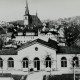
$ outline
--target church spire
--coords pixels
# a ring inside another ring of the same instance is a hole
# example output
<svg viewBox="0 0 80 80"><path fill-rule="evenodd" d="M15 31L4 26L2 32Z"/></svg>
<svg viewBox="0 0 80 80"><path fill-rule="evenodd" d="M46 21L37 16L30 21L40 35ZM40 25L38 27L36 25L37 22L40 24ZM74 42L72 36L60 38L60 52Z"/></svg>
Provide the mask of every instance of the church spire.
<svg viewBox="0 0 80 80"><path fill-rule="evenodd" d="M25 11L25 15L29 15L29 11L28 4L27 0L26 0L26 4Z"/></svg>
<svg viewBox="0 0 80 80"><path fill-rule="evenodd" d="M24 22L25 28L28 24L29 26L29 13L28 4L27 0L26 0L26 4L25 11L24 20Z"/></svg>

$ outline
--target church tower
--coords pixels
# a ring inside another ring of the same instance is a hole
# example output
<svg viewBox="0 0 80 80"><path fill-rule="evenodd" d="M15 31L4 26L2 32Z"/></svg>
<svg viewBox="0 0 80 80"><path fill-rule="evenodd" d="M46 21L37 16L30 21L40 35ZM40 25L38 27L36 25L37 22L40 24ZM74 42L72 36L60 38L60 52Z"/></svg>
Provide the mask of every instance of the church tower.
<svg viewBox="0 0 80 80"><path fill-rule="evenodd" d="M24 20L24 22L25 28L28 24L29 26L29 11L28 4L27 0L26 0L26 4L25 11Z"/></svg>

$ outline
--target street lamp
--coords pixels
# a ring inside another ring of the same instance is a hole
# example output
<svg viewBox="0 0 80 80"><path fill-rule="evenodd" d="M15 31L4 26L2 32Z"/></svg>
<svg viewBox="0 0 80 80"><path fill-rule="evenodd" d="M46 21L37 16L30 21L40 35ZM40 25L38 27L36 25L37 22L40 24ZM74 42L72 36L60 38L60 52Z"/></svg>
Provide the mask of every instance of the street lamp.
<svg viewBox="0 0 80 80"><path fill-rule="evenodd" d="M3 65L2 67L2 76L3 74Z"/></svg>
<svg viewBox="0 0 80 80"><path fill-rule="evenodd" d="M74 80L75 80L75 61L74 59L73 63L74 75Z"/></svg>
<svg viewBox="0 0 80 80"><path fill-rule="evenodd" d="M2 72L2 76L3 74L3 60L0 61L1 62Z"/></svg>

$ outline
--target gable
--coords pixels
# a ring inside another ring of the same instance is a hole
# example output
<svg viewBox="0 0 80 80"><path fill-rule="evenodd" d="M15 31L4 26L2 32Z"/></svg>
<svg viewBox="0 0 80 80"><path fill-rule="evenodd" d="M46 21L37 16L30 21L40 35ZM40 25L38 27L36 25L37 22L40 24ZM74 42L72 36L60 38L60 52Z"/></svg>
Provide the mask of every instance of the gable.
<svg viewBox="0 0 80 80"><path fill-rule="evenodd" d="M38 44L49 48L51 49L55 49L56 51L57 47L57 45L56 43L55 45L56 41L50 40L47 42L40 39L36 39L36 40L29 42L26 43L18 49L18 51L28 47L34 45L34 44Z"/></svg>
<svg viewBox="0 0 80 80"><path fill-rule="evenodd" d="M16 50L19 51L29 47L30 48L32 46L36 45L46 48L54 50L56 50L56 48L53 48L44 44L42 44L38 42L34 42L34 43L27 45L26 44L18 49Z"/></svg>
<svg viewBox="0 0 80 80"><path fill-rule="evenodd" d="M56 49L53 49L40 44L40 43L36 43L32 45L22 49L19 51L18 51L18 56L19 56L19 58L22 58L22 57L28 57L28 58L31 58L31 59L35 57L39 57L39 58L41 57L42 58L42 57L45 57L46 55L53 55L54 58L56 56ZM41 57L41 56L43 56Z"/></svg>

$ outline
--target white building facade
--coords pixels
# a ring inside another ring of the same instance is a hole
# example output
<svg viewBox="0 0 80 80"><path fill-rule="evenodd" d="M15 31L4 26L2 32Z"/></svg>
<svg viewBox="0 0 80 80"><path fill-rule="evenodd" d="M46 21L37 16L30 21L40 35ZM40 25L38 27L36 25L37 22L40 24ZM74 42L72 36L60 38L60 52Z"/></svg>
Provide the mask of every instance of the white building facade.
<svg viewBox="0 0 80 80"><path fill-rule="evenodd" d="M8 49L10 50L1 50L0 53L0 71L23 71L21 72L27 71L25 72L30 71L53 71L51 72L56 71L62 71L64 73L69 72L73 72L73 63L75 59L75 64L77 72L78 71L80 71L79 68L80 70L80 53L74 54L76 53L71 53L69 54L65 53L57 52L57 48L54 44L54 42L51 46L49 43L39 39L36 40L31 42L32 43L27 43L18 49L16 50L10 49L12 50Z"/></svg>

